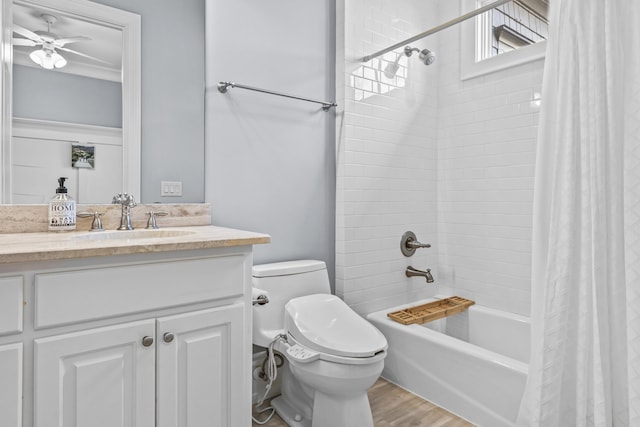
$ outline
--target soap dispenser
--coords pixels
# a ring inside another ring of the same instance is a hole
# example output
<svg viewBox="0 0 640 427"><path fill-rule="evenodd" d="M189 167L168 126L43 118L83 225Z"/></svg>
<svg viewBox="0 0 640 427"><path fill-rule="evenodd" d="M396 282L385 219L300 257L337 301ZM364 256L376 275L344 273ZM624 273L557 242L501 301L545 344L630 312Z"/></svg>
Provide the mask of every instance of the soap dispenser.
<svg viewBox="0 0 640 427"><path fill-rule="evenodd" d="M58 180L59 185L56 191L56 195L49 201L48 218L48 227L49 231L61 231L76 230L76 204L74 200L68 196L67 189L64 184L68 178L64 177L60 177Z"/></svg>

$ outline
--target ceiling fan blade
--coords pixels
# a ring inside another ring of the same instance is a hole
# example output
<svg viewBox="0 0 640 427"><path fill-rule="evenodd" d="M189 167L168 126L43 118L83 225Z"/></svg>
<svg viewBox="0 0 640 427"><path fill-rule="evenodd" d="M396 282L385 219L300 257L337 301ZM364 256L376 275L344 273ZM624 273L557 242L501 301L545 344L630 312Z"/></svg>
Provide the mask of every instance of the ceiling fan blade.
<svg viewBox="0 0 640 427"><path fill-rule="evenodd" d="M91 56L80 52L63 47L61 47L57 49L67 52L81 56L99 62L109 65L113 65L108 62Z"/></svg>
<svg viewBox="0 0 640 427"><path fill-rule="evenodd" d="M90 37L82 36L74 36L76 37L71 37L60 39L54 40L53 45L58 48L62 47L66 44L71 43L83 41L88 41L92 39Z"/></svg>
<svg viewBox="0 0 640 427"><path fill-rule="evenodd" d="M27 29L16 24L13 24L13 31L27 38L36 42L41 42L41 37L35 33Z"/></svg>
<svg viewBox="0 0 640 427"><path fill-rule="evenodd" d="M12 41L12 45L17 46L31 46L29 47L35 46L39 44L32 40L23 38L13 38Z"/></svg>

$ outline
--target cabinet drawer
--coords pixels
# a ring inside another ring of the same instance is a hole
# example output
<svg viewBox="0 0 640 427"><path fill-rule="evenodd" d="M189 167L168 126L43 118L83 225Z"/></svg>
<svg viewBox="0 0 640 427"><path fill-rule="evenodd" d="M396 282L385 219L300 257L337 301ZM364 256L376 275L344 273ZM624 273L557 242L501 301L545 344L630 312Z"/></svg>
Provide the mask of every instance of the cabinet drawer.
<svg viewBox="0 0 640 427"><path fill-rule="evenodd" d="M245 278L245 257L238 255L221 257L170 261L79 270L36 274L35 279L35 328L41 328L109 317L242 295Z"/></svg>
<svg viewBox="0 0 640 427"><path fill-rule="evenodd" d="M23 276L9 277L0 278L0 335L2 335L21 332L23 327Z"/></svg>

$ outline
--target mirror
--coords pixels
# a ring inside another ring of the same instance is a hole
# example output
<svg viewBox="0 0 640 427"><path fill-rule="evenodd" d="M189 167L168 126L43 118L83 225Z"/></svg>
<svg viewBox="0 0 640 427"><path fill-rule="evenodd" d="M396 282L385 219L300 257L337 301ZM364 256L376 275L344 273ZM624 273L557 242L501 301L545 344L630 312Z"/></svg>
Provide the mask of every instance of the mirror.
<svg viewBox="0 0 640 427"><path fill-rule="evenodd" d="M120 190L140 195L140 118L141 28L139 15L89 1L63 0L2 0L3 43L0 53L2 57L2 148L0 152L0 187L2 203L46 203L53 194L57 176L69 176L69 192L79 203L104 203ZM38 55L48 61L55 59L57 63L42 63Z"/></svg>

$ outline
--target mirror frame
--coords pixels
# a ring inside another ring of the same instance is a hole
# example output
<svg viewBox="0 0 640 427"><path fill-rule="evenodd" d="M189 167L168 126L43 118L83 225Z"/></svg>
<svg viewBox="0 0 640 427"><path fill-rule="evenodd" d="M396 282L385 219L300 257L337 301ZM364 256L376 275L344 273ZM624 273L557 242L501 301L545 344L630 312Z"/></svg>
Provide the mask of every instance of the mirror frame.
<svg viewBox="0 0 640 427"><path fill-rule="evenodd" d="M123 32L122 85L122 107L123 163L122 190L140 197L141 179L141 15L85 0L1 0L0 17L1 32L0 57L2 64L0 76L2 94L1 101L0 133L1 138L0 157L0 203L9 204L11 197L11 171L12 105L12 92L13 56L12 39L12 4L16 3L51 9L55 11L77 15L118 28Z"/></svg>

